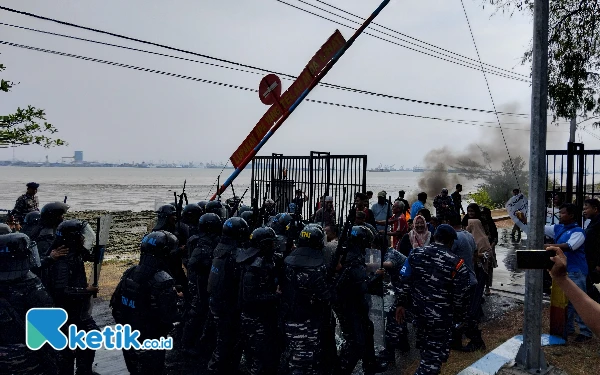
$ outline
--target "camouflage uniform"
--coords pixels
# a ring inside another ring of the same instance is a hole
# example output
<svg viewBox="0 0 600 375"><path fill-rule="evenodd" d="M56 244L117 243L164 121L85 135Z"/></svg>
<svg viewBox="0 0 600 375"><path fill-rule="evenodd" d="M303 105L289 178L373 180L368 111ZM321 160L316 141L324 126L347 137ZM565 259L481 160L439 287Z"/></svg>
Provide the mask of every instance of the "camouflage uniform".
<svg viewBox="0 0 600 375"><path fill-rule="evenodd" d="M417 346L421 351L421 361L415 375L421 375L440 374L442 363L447 361L450 351L451 329L456 323L462 323L468 306L469 272L462 259L451 253L449 248L438 243L426 247L413 249L401 270L402 280L404 284L397 297L397 305L412 308L415 318L414 324L417 328ZM409 307L409 295L413 299Z"/></svg>
<svg viewBox="0 0 600 375"><path fill-rule="evenodd" d="M408 331L407 322L398 323L395 317L395 309L392 305L386 314L385 345L386 353L391 359L395 358L394 353L396 348L400 349L402 352L406 352L410 350L410 345L408 339ZM385 256L385 262L390 262L393 264L393 268L388 270L388 272L391 276L391 286L395 291L401 288L400 270L407 258L401 253L394 249L390 249Z"/></svg>
<svg viewBox="0 0 600 375"><path fill-rule="evenodd" d="M32 197L27 194L22 194L17 200L14 208L12 212L16 219L22 222L25 216L29 213L35 211L39 211L39 201L37 196Z"/></svg>
<svg viewBox="0 0 600 375"><path fill-rule="evenodd" d="M331 316L330 301L332 297L330 289L326 282L327 270L324 264L322 251L306 247L300 247L292 252L285 260L286 266L282 305L287 343L285 358L289 363L289 374L294 375L304 375L321 374L323 370L323 339L321 330Z"/></svg>

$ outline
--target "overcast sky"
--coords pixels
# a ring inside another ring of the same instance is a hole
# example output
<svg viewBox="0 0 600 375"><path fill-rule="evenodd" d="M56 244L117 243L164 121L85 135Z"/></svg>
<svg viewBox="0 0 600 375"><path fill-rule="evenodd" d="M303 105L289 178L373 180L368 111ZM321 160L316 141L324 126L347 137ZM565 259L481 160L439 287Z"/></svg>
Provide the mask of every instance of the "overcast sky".
<svg viewBox="0 0 600 375"><path fill-rule="evenodd" d="M29 104L46 110L48 120L60 130L59 134L70 146L48 150L33 146L16 148L16 159L54 161L83 149L85 160L114 162L169 161L226 161L267 109L255 93L1 45L0 60L8 68L1 77L20 83L12 92L0 94L0 113L10 113ZM68 0L0 0L1 5L62 20L284 73L298 75L311 58L337 27L348 40L354 31L295 9L274 0L171 0L86 1ZM411 167L422 163L426 151L444 146L457 150L470 143L499 139L499 129L375 113L305 102L269 141L259 154L307 155L311 150L343 154L367 154L370 167L380 163ZM325 78L325 82L403 97L488 110L493 108L482 73L404 48L363 34ZM0 26L0 40L254 88L258 88L261 75L241 72ZM392 29L471 58L478 58L459 0L392 1L375 21ZM520 57L531 41L532 28L529 16L492 15L492 7L483 8L480 0L464 0L481 57L487 63L529 76L529 66L520 66ZM494 115L435 107L317 87L308 98L417 115L488 122L496 121ZM214 61L48 22L0 10L0 22L9 23L205 61ZM487 75L497 109L529 113L531 92L529 83ZM331 4L366 18L379 4L379 0L325 0ZM529 120L501 116L505 128L529 129ZM560 146L568 141L568 124L549 128ZM599 141L582 132L586 148L600 147ZM12 159L13 150L0 150L0 160ZM285 0L294 5L326 15L296 0ZM529 131L505 130L521 137L529 137ZM323 7L316 0L305 1ZM283 81L286 89L291 81Z"/></svg>

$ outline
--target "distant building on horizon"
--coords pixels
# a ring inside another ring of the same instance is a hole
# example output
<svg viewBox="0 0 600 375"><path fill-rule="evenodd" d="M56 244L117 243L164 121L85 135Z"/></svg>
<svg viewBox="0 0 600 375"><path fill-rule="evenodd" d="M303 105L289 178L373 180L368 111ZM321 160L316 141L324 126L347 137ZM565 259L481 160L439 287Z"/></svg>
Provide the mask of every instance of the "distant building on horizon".
<svg viewBox="0 0 600 375"><path fill-rule="evenodd" d="M74 154L74 163L83 163L83 151L75 151Z"/></svg>

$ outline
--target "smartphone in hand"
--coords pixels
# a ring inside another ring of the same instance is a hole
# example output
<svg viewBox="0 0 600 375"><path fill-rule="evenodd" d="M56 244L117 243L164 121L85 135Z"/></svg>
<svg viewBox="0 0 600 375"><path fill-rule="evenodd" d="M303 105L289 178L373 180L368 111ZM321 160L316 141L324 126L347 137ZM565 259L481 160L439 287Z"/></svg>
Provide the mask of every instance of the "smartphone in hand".
<svg viewBox="0 0 600 375"><path fill-rule="evenodd" d="M542 269L546 270L552 268L554 264L550 258L556 256L556 250L517 250L517 269Z"/></svg>

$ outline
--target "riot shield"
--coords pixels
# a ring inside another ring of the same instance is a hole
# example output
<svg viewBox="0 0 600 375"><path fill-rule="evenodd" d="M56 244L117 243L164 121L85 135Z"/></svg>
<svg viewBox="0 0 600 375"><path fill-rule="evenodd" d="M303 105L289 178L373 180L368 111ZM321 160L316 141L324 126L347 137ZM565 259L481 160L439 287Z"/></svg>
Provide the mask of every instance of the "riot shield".
<svg viewBox="0 0 600 375"><path fill-rule="evenodd" d="M91 286L98 287L98 285L105 249L109 239L109 232L112 222L112 215L105 215L100 217L96 218L96 244L94 247L93 256L94 260L93 269L93 282Z"/></svg>
<svg viewBox="0 0 600 375"><path fill-rule="evenodd" d="M385 323L384 300L381 295L371 294L370 297L369 312L369 316L374 325L374 337L375 345L381 349L384 347L384 343L383 339L385 330ZM366 249L365 260L367 268L367 274L370 280L374 274L381 266L381 249ZM383 289L383 285L373 288L376 289Z"/></svg>

